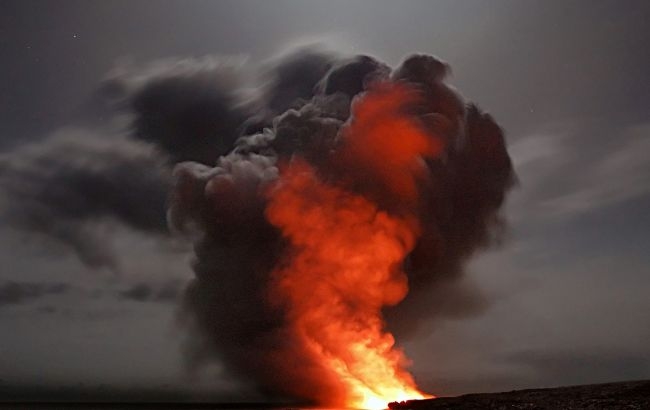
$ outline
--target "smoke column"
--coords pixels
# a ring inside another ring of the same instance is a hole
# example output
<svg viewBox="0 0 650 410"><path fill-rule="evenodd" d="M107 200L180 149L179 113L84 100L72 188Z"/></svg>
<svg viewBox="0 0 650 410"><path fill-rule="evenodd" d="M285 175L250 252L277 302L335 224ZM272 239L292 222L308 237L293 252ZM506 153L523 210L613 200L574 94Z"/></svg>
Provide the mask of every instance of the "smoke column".
<svg viewBox="0 0 650 410"><path fill-rule="evenodd" d="M194 236L196 277L185 294L185 321L196 336L187 350L190 364L199 365L211 357L220 360L233 376L272 397L308 400L319 405L382 408L390 401L424 397L407 371L408 360L395 343L395 336L406 337L421 324L438 316L458 316L476 312L482 305L481 295L459 285L463 264L475 251L494 242L503 224L498 212L514 177L501 130L491 117L465 101L444 82L449 66L430 55L413 55L394 70L366 55L346 59L305 51L277 66L277 79L261 98L274 104L246 121L232 152L219 158L215 166L190 162L177 165L169 218L171 227ZM314 66L325 74L315 79ZM301 96L288 105L286 96Z"/></svg>

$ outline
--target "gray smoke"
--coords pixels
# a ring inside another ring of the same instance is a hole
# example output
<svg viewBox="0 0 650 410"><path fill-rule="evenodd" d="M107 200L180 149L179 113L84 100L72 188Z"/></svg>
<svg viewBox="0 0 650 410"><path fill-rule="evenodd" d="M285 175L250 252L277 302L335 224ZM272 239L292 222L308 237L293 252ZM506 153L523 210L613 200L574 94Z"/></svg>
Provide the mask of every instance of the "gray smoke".
<svg viewBox="0 0 650 410"><path fill-rule="evenodd" d="M173 164L188 160L214 167L220 156L227 154L248 129L264 129L267 120L286 110L298 99L309 100L317 83L334 62L334 56L326 52L301 49L267 65L261 76L264 82L246 83L244 77L254 78L255 72L247 73L243 58L169 59L143 65L123 64L112 71L84 107L83 114L75 124L37 142L0 154L0 217L9 225L28 233L41 235L69 246L87 266L119 269L119 258L109 244L110 224L118 222L153 235L167 236L166 210Z"/></svg>
<svg viewBox="0 0 650 410"><path fill-rule="evenodd" d="M71 247L83 262L91 266L107 266L117 270L118 262L98 224L118 222L142 231L163 235L167 231L165 221L165 205L170 185L171 175L163 158L153 146L125 138L108 138L104 135L96 135L84 130L69 130L39 143L22 146L9 153L0 155L0 190L3 194L0 203L1 214L5 223L16 228L55 239Z"/></svg>
<svg viewBox="0 0 650 410"><path fill-rule="evenodd" d="M48 283L26 282L6 281L0 285L0 307L12 305L18 305L49 295L59 294L67 292L69 289L68 285L63 283Z"/></svg>
<svg viewBox="0 0 650 410"><path fill-rule="evenodd" d="M178 301L183 289L183 283L178 280L171 280L157 286L143 282L137 283L125 290L120 291L116 294L122 299L139 302L176 303Z"/></svg>
<svg viewBox="0 0 650 410"><path fill-rule="evenodd" d="M75 123L37 142L0 154L0 218L8 225L23 232L57 241L71 248L85 265L93 268L106 267L118 271L121 259L111 247L112 224L119 223L139 231L161 237L168 236L166 216L173 164L184 159L214 164L219 156L228 152L238 136L239 128L248 116L240 88L241 59L220 59L207 57L202 59L169 60L138 66L132 65L120 66L110 73L86 105L83 115Z"/></svg>
<svg viewBox="0 0 650 410"><path fill-rule="evenodd" d="M494 120L444 82L449 66L431 55L412 55L394 69L369 55L343 56L318 49L303 48L254 70L241 59L170 60L140 67L124 66L109 75L88 105L94 120L75 130L65 130L32 145L22 146L0 156L0 218L17 229L44 236L70 246L86 265L119 268L119 259L108 243L105 227L117 223L163 238L171 231L187 235L194 242L193 278L182 296L184 322L192 337L186 353L191 367L219 360L233 377L272 397L312 399L325 387L318 374L305 367L300 347L286 332L282 310L271 309L266 300L268 278L288 247L278 231L265 219L265 192L279 177L278 164L299 157L309 162L328 183L342 183L383 207L391 206L382 201L384 188L355 168L352 161L337 161L341 131L351 119L355 100L379 82L402 82L419 92L422 101L405 109L429 131L447 141L443 155L427 163L430 179L419 187L423 196L418 213L424 229L405 266L412 290L401 304L386 310L387 326L398 338L410 335L419 325L437 317L457 317L480 312L486 302L478 290L461 282L464 264L477 250L496 243L505 225L498 212L515 178L501 130ZM175 284L160 288L140 283L118 293L121 298L138 301L168 301L176 298ZM108 118L112 131L96 131L96 122Z"/></svg>
<svg viewBox="0 0 650 410"><path fill-rule="evenodd" d="M276 115L256 132L238 139L232 152L220 158L215 167L192 163L177 164L169 219L174 229L194 234L195 258L193 265L196 275L185 295L186 320L198 337L189 352L190 362L198 365L214 358L222 361L233 375L273 397L313 399L325 385L306 365L299 347L285 332L282 311L270 309L265 297L270 273L279 262L286 243L264 217L266 202L264 192L278 177L277 164L297 156L311 163L325 179L333 183L352 179L354 189L381 204L382 188L336 159L340 131L350 118L353 100L380 80L407 83L422 95L421 103L409 109L431 133L443 137L447 142L444 155L428 164L431 182L420 187L425 198L420 211L424 231L405 266L413 290L401 304L386 311L388 326L399 338L412 334L418 325L437 316L462 316L479 312L486 303L478 289L460 283L464 262L476 251L497 242L504 225L498 212L515 178L502 131L493 119L474 104L466 103L455 90L443 82L450 68L434 56L412 55L394 70L373 58L365 56L337 59L311 89L311 98L292 89L275 95L296 96L292 104L282 103L289 109ZM301 69L289 70L299 82L304 79ZM306 65L312 68L313 60L307 59ZM277 84L294 84L286 79ZM276 112L277 106L264 111Z"/></svg>

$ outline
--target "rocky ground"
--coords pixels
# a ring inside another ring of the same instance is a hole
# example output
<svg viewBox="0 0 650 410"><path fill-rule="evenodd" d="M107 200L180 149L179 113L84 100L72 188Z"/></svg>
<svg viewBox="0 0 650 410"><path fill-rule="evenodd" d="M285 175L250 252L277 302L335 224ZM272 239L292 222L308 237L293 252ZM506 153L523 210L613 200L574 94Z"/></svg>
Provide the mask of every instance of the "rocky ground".
<svg viewBox="0 0 650 410"><path fill-rule="evenodd" d="M561 409L566 410L581 409L611 409L615 410L624 409L650 409L650 380L646 381L639 381L540 389L534 389L497 393L471 394L455 397L444 397L427 400L417 400L398 403L390 403L390 410L441 410L446 409L463 410L550 409Z"/></svg>

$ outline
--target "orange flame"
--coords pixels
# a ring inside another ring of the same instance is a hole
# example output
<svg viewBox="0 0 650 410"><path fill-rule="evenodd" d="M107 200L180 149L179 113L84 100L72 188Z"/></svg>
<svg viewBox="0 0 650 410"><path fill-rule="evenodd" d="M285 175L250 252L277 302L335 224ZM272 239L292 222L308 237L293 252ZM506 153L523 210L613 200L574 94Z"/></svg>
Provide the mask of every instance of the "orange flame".
<svg viewBox="0 0 650 410"><path fill-rule="evenodd" d="M405 369L408 362L403 352L396 348L393 336L387 331L381 313L383 307L399 303L408 293L407 278L401 267L405 258L413 248L419 234L419 224L415 210L418 196L418 179L425 177L423 157L432 157L441 153L442 143L423 129L416 119L404 110L405 105L417 101L414 92L402 85L384 84L369 92L353 106L353 121L344 129L337 159L358 172L357 178L373 178L370 182L379 184L395 210L390 212L368 198L373 196L353 193L350 189L323 181L314 168L297 158L281 170L281 179L270 192L266 214L269 221L280 229L291 245L286 262L274 271L271 293L273 299L284 306L287 312L287 321L295 338L321 368L325 376L339 381L342 393L316 398L321 404L354 408L385 408L388 402L433 397L419 392L412 377Z"/></svg>

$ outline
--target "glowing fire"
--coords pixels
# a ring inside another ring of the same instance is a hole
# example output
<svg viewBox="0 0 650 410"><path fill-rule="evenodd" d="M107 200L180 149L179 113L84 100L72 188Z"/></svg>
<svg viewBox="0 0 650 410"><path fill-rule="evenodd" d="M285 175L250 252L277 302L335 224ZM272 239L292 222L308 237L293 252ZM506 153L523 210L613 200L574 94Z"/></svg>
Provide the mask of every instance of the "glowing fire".
<svg viewBox="0 0 650 410"><path fill-rule="evenodd" d="M400 302L408 292L407 278L402 269L403 260L413 248L420 231L417 217L418 179L425 176L423 158L439 155L442 142L425 131L415 118L404 111L404 106L415 101L417 96L403 85L385 84L369 92L353 106L353 121L343 130L341 145L336 155L336 161L353 161L359 178L370 178L381 186L389 207L372 200L374 193L353 193L354 180L339 184L324 181L318 171L297 157L281 169L281 177L270 193L266 214L269 221L280 229L291 245L286 260L274 271L271 298L286 309L288 322L295 338L326 373L340 382L342 393L317 398L322 404L368 409L385 408L388 402L431 397L418 390L412 377L404 368L409 364L402 351L396 348L393 336L385 330L380 309Z"/></svg>

